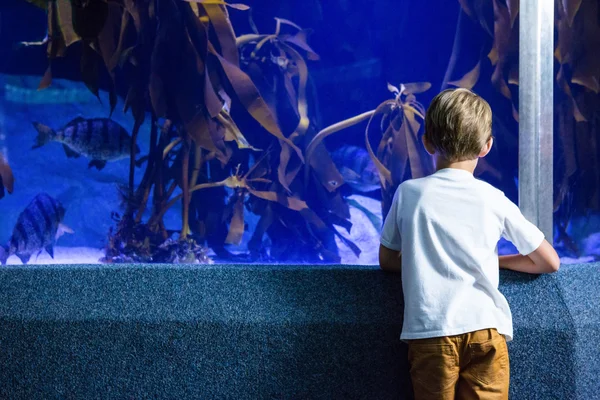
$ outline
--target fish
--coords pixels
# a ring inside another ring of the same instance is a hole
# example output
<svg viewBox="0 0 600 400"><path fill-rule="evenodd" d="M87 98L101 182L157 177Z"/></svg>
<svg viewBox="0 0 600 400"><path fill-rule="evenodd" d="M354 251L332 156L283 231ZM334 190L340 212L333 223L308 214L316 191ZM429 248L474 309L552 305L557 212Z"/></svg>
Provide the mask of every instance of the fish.
<svg viewBox="0 0 600 400"><path fill-rule="evenodd" d="M355 190L361 192L370 192L381 188L380 178L377 170L368 153L365 149L356 146L346 145L332 153L332 159L346 183Z"/></svg>
<svg viewBox="0 0 600 400"><path fill-rule="evenodd" d="M57 239L65 233L73 233L72 229L62 224L63 219L66 211L60 202L46 193L41 192L36 196L21 213L18 218L11 237L6 246L0 246L0 264L5 265L9 256L14 254L21 260L23 264L27 264L33 254L37 253L38 256L45 249L52 258L54 258L54 245Z"/></svg>
<svg viewBox="0 0 600 400"><path fill-rule="evenodd" d="M68 158L77 158L83 155L91 159L88 168L95 167L99 170L103 169L108 161L115 161L129 157L132 139L126 130L116 122L107 118L100 118L86 119L82 117L77 117L60 129L55 131L49 127L38 122L32 122L38 133L36 143L31 149L40 148L51 141L61 143ZM136 154L140 153L140 148L136 145Z"/></svg>
<svg viewBox="0 0 600 400"><path fill-rule="evenodd" d="M4 157L3 153L0 148L0 200L5 196L5 190L9 193L13 193L14 181L14 177L11 169Z"/></svg>
<svg viewBox="0 0 600 400"><path fill-rule="evenodd" d="M22 47L39 46L46 44L49 40L49 37L48 30L45 36L42 40L38 41L33 41L29 42L25 41L19 42L15 45L18 47Z"/></svg>

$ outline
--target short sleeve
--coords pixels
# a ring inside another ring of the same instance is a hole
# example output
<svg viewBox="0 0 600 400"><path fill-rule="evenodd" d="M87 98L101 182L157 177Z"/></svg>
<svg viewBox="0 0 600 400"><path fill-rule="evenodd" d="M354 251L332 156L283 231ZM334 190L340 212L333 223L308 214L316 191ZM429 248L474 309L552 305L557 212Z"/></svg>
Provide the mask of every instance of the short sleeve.
<svg viewBox="0 0 600 400"><path fill-rule="evenodd" d="M390 209L383 225L380 242L384 246L392 250L401 251L402 248L401 243L400 224L401 222L399 217L401 204L400 197L401 187L398 187L395 193Z"/></svg>
<svg viewBox="0 0 600 400"><path fill-rule="evenodd" d="M504 196L504 230L502 236L514 244L521 255L529 255L541 245L545 237L543 233L532 223L524 217L517 205Z"/></svg>

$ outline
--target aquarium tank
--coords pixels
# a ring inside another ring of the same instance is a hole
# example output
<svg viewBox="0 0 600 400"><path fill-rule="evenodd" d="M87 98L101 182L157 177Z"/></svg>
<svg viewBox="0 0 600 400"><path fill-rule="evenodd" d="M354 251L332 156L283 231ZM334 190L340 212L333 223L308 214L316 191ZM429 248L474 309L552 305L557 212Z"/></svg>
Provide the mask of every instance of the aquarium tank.
<svg viewBox="0 0 600 400"><path fill-rule="evenodd" d="M454 87L470 88L490 102L493 112L494 149L477 167L476 176L503 191L513 202L518 203L519 39L518 0L399 1L333 0L279 1L249 0L237 3L214 0L3 0L0 5L0 261L4 264L219 263L378 264L379 232L397 186L404 181L433 173L434 163L421 144L424 114L432 98L443 89ZM563 263L600 260L600 55L597 50L600 33L597 0L556 1L554 95L554 243ZM515 252L510 242L499 242L499 254Z"/></svg>

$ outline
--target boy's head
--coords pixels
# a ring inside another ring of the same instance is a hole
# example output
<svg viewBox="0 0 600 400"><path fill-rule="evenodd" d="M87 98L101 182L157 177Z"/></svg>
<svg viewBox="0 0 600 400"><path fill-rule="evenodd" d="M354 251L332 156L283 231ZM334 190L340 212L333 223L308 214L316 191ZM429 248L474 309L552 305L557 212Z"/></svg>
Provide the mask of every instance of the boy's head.
<svg viewBox="0 0 600 400"><path fill-rule="evenodd" d="M427 149L431 154L437 153L449 162L456 162L476 159L484 156L490 151L492 140L492 114L490 106L484 99L467 89L449 89L443 91L434 98L427 111L425 119L425 127L424 142Z"/></svg>

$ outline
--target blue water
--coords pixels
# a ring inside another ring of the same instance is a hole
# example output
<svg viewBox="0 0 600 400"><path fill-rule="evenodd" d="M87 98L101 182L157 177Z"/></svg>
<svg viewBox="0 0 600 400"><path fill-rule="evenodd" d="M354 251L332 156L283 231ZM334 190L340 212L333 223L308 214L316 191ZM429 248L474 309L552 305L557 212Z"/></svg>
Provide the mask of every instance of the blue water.
<svg viewBox="0 0 600 400"><path fill-rule="evenodd" d="M0 91L0 149L12 167L15 178L15 191L0 200L0 244L8 241L19 214L37 193L45 192L61 201L67 210L63 223L75 231L58 239L55 259L51 260L45 252L30 262L94 263L103 256L110 230L117 227L113 214L123 214L118 186L128 186L129 159L110 162L103 170L89 169L87 157L67 158L61 145L53 142L32 151L36 133L31 123L37 121L58 129L77 116L88 118L109 117L108 94L101 91L101 103L78 81L55 80L50 91L35 92L41 74L19 80L14 79L32 73L33 69L21 59L9 60L16 42L42 40L46 29L44 12L21 1L10 0L0 6L0 54L4 60L0 65ZM459 3L439 0L431 2L399 1L328 1L312 0L304 3L252 0L252 17L260 33L273 33L276 17L284 18L312 31L307 42L321 58L307 61L310 78L308 102L309 116L315 132L340 121L373 109L382 102L393 98L386 85L428 81L432 88L416 97L425 108L442 87L451 59L460 11ZM240 244L224 244L230 225L231 211L223 212L234 191L229 188L198 192L195 196L204 196L199 211L221 209L220 221L190 227L215 261L240 262L260 262L376 264L379 229L383 218L380 191L361 192L344 184L337 191L349 206L351 226L331 224L319 243L327 252L310 243L294 254L293 247L309 235L301 223L297 231L286 225L300 215L290 217L278 229L267 232L259 239L260 257L248 257L249 243L260 223L261 210L246 208L244 214L244 231ZM495 89L489 79L494 68L488 61L482 64L480 82L473 88L491 104L494 114L493 133L497 140L487 160L493 171L478 173L478 177L499 188L514 202L518 201L517 158L518 126L509 103ZM555 215L555 245L564 262L598 260L600 256L600 210L569 199L599 192L598 180L573 185ZM461 57L456 61L451 78L457 79L473 67L485 48L491 46L491 38L485 35L471 35L461 46ZM364 122L328 137L324 143L330 153L346 145L365 147ZM164 216L165 229L176 239L181 228L182 202L177 202ZM232 24L237 36L251 32L247 11L230 10ZM134 123L131 113L123 113L124 98L120 98L112 118L131 133ZM149 153L151 122L149 113L140 130L140 156ZM562 151L555 151L555 177L563 176L565 165ZM215 180L223 179L218 165L210 164L203 173ZM503 240L498 247L500 254L515 253L515 247ZM381 135L377 128L371 131L371 145L378 146ZM135 184L139 186L147 164L135 170ZM281 126L295 126L297 120L279 120ZM152 215L150 205L142 216L146 220ZM15 22L32 21L29 28ZM588 138L590 146L596 146L597 139ZM467 21L467 29L476 29L476 25ZM176 197L182 190L177 187L171 195ZM45 63L43 57L30 62ZM15 256L8 263L19 263ZM324 201L317 196L309 201ZM271 251L276 242L279 250ZM302 179L303 169L296 178Z"/></svg>

